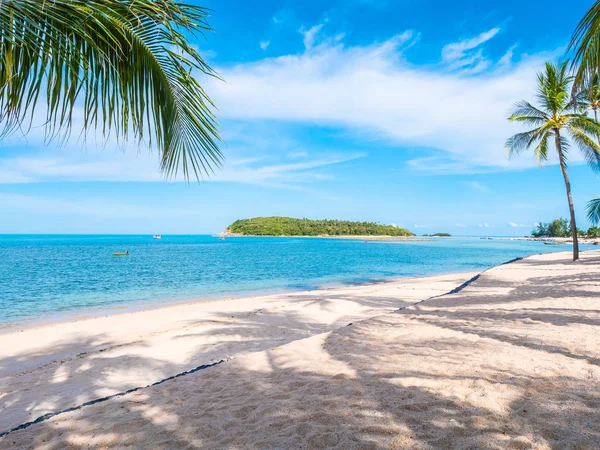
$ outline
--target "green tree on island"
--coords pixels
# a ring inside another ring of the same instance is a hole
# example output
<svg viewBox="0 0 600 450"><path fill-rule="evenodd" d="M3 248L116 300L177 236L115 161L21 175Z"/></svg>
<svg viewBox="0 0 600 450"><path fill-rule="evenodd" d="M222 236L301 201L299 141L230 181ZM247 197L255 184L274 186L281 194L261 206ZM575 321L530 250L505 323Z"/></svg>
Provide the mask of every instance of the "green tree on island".
<svg viewBox="0 0 600 450"><path fill-rule="evenodd" d="M538 223L535 229L531 233L533 237L568 237L571 232L569 221L563 218L560 218L548 223Z"/></svg>
<svg viewBox="0 0 600 450"><path fill-rule="evenodd" d="M180 169L187 180L192 175L198 178L211 172L223 160L218 145L217 123L212 111L213 104L196 79L194 72L215 76L214 72L187 40L187 36L201 34L210 30L206 20L209 10L174 0L21 0L0 2L0 120L3 124L3 135L16 131L27 132L32 125L35 111L45 110L44 124L47 140L68 137L73 126L75 109L81 121L82 131L99 130L107 138L112 135L121 140L131 137L138 143L145 142L151 147L156 146L161 154L161 169L166 176L176 176Z"/></svg>
<svg viewBox="0 0 600 450"><path fill-rule="evenodd" d="M593 119L582 113L576 107L576 102L571 96L571 84L574 78L567 74L567 62L557 65L548 62L543 73L538 74L538 83L537 96L539 107L534 106L525 100L517 103L509 120L519 122L536 127L529 131L516 134L509 139L506 144L511 157L520 153L524 150L532 148L537 161L541 164L548 160L548 149L553 144L557 153L558 159L565 184L569 209L571 229L573 240L573 260L577 260L579 256L576 221L567 166L571 140L578 146L588 164L596 170L600 170L600 147L597 142L600 137L600 126Z"/></svg>

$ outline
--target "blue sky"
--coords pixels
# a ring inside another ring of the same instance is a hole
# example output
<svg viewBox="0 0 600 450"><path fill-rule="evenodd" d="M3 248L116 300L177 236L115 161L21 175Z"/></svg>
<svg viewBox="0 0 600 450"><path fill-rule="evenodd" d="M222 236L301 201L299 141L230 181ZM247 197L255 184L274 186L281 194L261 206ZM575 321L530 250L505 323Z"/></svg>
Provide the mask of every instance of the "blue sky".
<svg viewBox="0 0 600 450"><path fill-rule="evenodd" d="M226 81L200 80L217 105L226 161L224 169L204 183L165 182L160 175L157 156L142 148L119 148L111 140L106 147L91 138L84 143L74 138L65 145L44 145L42 131L36 128L25 137L14 136L3 140L0 158L0 233L216 233L238 218L265 215L378 221L406 227L419 234L443 231L463 235L527 235L535 222L568 215L564 187L558 166L552 163L539 169L530 153L509 161L504 148L505 139L522 128L505 120L514 101L532 99L536 73L546 60L561 59L575 24L593 2L572 2L569 8L554 0L453 2L428 0L260 1L207 0L202 4L214 10L210 23L216 31L195 44ZM583 208L589 199L600 196L600 179L580 162L574 150L570 170L580 228L588 228Z"/></svg>

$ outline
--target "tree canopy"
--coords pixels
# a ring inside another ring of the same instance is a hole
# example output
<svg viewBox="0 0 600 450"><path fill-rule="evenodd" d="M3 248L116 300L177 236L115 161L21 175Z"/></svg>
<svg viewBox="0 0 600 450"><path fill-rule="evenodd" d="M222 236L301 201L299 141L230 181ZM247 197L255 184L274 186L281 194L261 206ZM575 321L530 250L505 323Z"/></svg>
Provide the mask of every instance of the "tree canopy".
<svg viewBox="0 0 600 450"><path fill-rule="evenodd" d="M348 236L352 235L367 236L415 236L409 230L389 225L383 225L372 222L356 222L336 220L319 220L301 219L276 216L272 217L260 217L238 220L229 226L227 231L235 234L266 236L317 236L321 235L338 236Z"/></svg>

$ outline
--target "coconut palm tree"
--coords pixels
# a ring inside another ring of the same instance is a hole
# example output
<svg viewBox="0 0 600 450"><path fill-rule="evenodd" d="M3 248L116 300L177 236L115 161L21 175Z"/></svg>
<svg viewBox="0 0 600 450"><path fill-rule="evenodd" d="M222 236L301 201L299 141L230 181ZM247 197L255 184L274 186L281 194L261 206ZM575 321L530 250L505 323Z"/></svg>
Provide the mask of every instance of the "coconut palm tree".
<svg viewBox="0 0 600 450"><path fill-rule="evenodd" d="M144 142L160 151L162 172L168 176L176 176L180 169L187 180L191 174L199 178L219 165L222 157L217 144L219 139L213 105L195 77L202 74L216 76L187 38L211 30L206 22L209 10L171 0L1 0L0 5L0 119L3 135L17 131L27 133L41 112L47 140L69 137L75 118L81 122L82 132L95 130L122 140L132 138L137 144Z"/></svg>
<svg viewBox="0 0 600 450"><path fill-rule="evenodd" d="M534 129L514 135L506 143L510 156L514 156L531 147L537 160L541 164L548 160L548 150L552 142L554 143L565 184L570 215L571 232L573 237L573 260L577 260L579 256L576 221L567 166L571 141L577 145L588 163L596 170L600 170L600 145L596 142L600 137L600 126L592 119L575 107L577 103L571 96L571 85L573 78L567 74L567 62L558 65L546 63L545 71L538 75L538 84L537 97L539 106L534 106L525 100L516 104L514 111L508 120L520 122L535 127Z"/></svg>

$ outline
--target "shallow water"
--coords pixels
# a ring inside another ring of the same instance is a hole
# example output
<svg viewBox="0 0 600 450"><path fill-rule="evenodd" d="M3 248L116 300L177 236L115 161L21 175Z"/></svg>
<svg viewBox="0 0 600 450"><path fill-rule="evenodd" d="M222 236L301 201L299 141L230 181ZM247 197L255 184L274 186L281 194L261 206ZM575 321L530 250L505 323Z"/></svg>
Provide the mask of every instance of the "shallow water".
<svg viewBox="0 0 600 450"><path fill-rule="evenodd" d="M141 307L197 298L233 296L251 293L311 289L330 284L357 283L394 277L408 277L467 271L479 271L517 257L544 252L570 250L571 245L547 246L539 242L484 240L477 238L451 238L420 242L386 242L309 238L229 238L223 242L212 236L165 236L159 241L150 236L64 235L0 235L0 326L54 318L70 314L94 313L101 309ZM128 257L114 257L111 253L126 250L132 254Z"/></svg>

